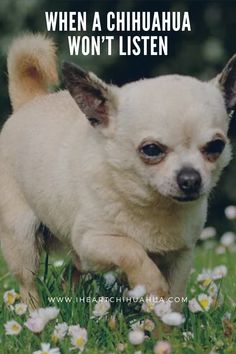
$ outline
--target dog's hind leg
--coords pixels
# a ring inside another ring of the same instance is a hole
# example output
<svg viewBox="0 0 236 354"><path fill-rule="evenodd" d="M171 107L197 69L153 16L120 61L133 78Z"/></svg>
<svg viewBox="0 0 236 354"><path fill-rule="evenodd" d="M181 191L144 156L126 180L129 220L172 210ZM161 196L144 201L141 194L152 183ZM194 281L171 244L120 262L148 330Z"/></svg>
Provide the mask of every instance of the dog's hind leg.
<svg viewBox="0 0 236 354"><path fill-rule="evenodd" d="M32 211L18 191L15 185L8 180L7 185L1 185L0 190L0 230L1 248L5 259L8 265L10 270L14 275L20 284L20 291L22 300L32 308L37 307L38 303L38 296L35 285L35 276L38 270L39 264L40 248L35 235L38 222L36 217Z"/></svg>

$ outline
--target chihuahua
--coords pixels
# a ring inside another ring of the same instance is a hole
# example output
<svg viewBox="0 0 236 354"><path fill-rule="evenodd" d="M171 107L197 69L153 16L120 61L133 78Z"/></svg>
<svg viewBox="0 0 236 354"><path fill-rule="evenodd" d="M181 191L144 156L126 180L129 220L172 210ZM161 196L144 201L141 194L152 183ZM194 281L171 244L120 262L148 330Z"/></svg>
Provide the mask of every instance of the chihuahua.
<svg viewBox="0 0 236 354"><path fill-rule="evenodd" d="M62 65L62 72L67 90L49 93L48 88L58 82L54 42L41 35L25 35L14 42L10 48L8 60L9 90L13 113L3 127L0 137L0 213L1 247L9 268L19 281L23 300L28 304L33 298L35 307L38 300L35 279L38 270L42 238L47 246L52 238L41 233L44 224L57 242L69 248L76 267L81 271L106 271L117 267L126 275L130 288L143 283L148 294L155 294L159 297L183 296L191 266L193 250L206 220L208 196L217 182L224 167L229 163L231 156L230 142L227 136L231 112L236 104L236 55L231 59L221 73L208 83L189 76L170 75L141 80L119 87L104 83L95 74L85 71L74 64L66 62Z"/></svg>

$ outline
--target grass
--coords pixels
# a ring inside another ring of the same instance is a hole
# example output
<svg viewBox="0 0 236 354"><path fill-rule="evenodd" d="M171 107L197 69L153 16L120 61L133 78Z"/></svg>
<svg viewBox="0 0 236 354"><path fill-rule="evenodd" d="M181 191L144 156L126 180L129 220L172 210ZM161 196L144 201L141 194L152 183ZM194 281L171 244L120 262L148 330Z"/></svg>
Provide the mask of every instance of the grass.
<svg viewBox="0 0 236 354"><path fill-rule="evenodd" d="M37 282L43 306L53 306L48 297L61 297L66 296L72 298L72 301L55 302L54 305L61 310L57 321L72 324L79 324L87 329L89 339L84 352L88 354L105 353L118 353L117 346L120 342L127 345L122 353L132 354L139 350L144 354L153 353L153 348L157 340L168 340L172 347L172 354L207 354L211 352L236 354L236 333L234 328L236 321L236 311L233 303L236 299L236 284L235 280L236 272L235 251L228 251L221 255L215 253L216 242L207 241L202 245L197 247L195 255L194 269L192 273L188 284L187 295L189 299L202 292L196 280L198 274L205 268L211 268L217 265L224 264L228 267L228 273L226 277L217 281L223 298L223 303L217 307L213 307L208 311L195 314L189 311L187 304L184 304L185 323L179 327L175 327L170 331L166 331L162 324L153 313L145 313L140 311L140 304L134 303L112 303L108 316L99 320L91 319L94 303L90 302L85 303L77 301L79 297L88 297L93 298L101 296L111 296L122 297L124 285L118 280L115 286L107 286L103 275L98 274L82 276L76 288L72 286L70 265L55 267L52 258L45 262L45 254L42 260L42 268ZM1 325L0 332L0 354L27 354L39 349L41 342L51 342L53 347L58 346L62 354L71 353L70 349L72 345L68 337L57 343L52 343L51 335L57 320L50 322L41 334L37 335L24 328L18 336L10 336L5 334L3 324L13 318L23 325L28 315L18 316L7 308L3 301L3 294L8 289L14 288L18 291L18 286L12 276L7 272L7 266L0 255L0 321ZM155 322L157 330L148 335L151 337L136 347L128 342L128 333L130 329L130 323L134 320L139 320L149 318ZM116 315L116 329L109 328L108 323L111 314ZM182 331L191 331L194 337L186 341L183 337ZM68 278L62 289L62 275L66 271ZM230 320L223 321L223 316L228 311L231 315ZM78 349L71 352L78 353Z"/></svg>

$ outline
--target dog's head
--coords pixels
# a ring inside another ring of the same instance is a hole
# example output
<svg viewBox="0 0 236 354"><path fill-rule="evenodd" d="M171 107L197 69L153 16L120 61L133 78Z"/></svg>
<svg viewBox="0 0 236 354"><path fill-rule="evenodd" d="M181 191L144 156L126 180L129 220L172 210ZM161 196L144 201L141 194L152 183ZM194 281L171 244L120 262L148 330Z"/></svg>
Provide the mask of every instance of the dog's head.
<svg viewBox="0 0 236 354"><path fill-rule="evenodd" d="M91 73L86 72L74 64L63 63L63 72L67 88L91 124L91 129L95 129L99 137L100 144L104 144L104 149L114 183L114 187L128 198L139 203L144 204L157 197L182 202L193 201L209 193L216 183L223 168L228 164L231 154L230 144L227 135L231 112L236 104L236 57L232 57L220 75L210 82L203 82L191 77L175 75L163 76L151 79L146 79L130 83L120 88L106 84Z"/></svg>

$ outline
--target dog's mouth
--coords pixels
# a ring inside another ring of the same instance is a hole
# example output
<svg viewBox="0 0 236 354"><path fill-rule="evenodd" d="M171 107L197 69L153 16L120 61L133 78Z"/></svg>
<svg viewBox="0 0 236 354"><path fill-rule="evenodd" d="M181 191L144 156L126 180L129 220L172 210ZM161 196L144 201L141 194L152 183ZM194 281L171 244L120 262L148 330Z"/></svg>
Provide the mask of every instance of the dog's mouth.
<svg viewBox="0 0 236 354"><path fill-rule="evenodd" d="M193 193L189 194L176 196L172 196L172 200L173 199L178 202L189 202L198 200L200 198L202 194L198 193Z"/></svg>

